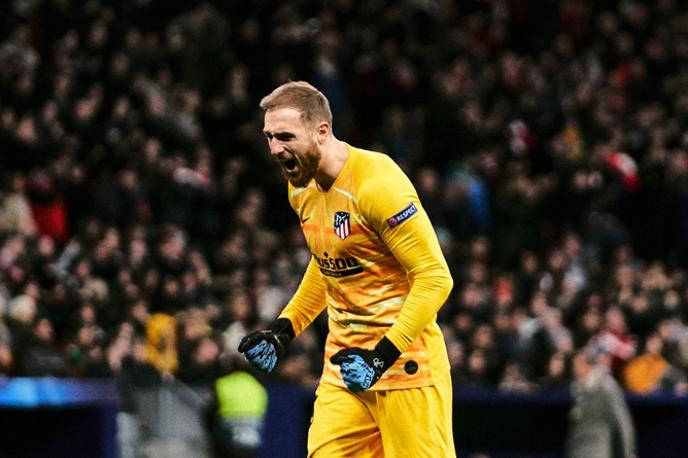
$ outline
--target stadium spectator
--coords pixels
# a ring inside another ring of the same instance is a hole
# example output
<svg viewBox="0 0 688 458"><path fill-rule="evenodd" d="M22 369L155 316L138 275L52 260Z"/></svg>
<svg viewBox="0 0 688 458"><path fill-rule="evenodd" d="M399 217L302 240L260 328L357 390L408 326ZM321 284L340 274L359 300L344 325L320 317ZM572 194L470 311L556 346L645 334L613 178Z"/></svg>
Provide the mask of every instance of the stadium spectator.
<svg viewBox="0 0 688 458"><path fill-rule="evenodd" d="M661 338L656 332L648 336L645 342L645 347L643 353L631 360L624 369L623 374L623 381L625 388L636 393L648 393L654 391L673 391L675 386L680 390L680 383L685 384L685 376L681 376L680 371L677 371L662 355L662 349L663 343ZM676 380L677 375L683 379L682 381Z"/></svg>
<svg viewBox="0 0 688 458"><path fill-rule="evenodd" d="M610 375L607 358L593 346L579 351L573 358L573 371L575 378L573 386L574 403L570 411L568 432L565 448L565 456L571 458L597 456L632 458L636 457L635 430L632 418L620 387L616 380Z"/></svg>

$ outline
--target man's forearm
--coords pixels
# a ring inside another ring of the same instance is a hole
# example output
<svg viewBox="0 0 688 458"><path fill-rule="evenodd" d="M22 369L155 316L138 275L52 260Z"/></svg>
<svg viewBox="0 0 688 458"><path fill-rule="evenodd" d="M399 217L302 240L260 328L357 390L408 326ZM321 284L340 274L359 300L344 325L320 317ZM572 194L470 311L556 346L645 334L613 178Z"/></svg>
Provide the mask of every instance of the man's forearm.
<svg viewBox="0 0 688 458"><path fill-rule="evenodd" d="M314 259L311 259L300 285L293 297L282 312L280 313L279 318L285 318L289 319L296 335L299 335L304 329L310 325L326 306L326 286L320 277L320 273Z"/></svg>
<svg viewBox="0 0 688 458"><path fill-rule="evenodd" d="M448 271L441 267L419 274L413 280L410 291L402 308L396 322L385 335L401 352L405 351L426 326L434 320L438 311L446 300L453 286L453 281Z"/></svg>

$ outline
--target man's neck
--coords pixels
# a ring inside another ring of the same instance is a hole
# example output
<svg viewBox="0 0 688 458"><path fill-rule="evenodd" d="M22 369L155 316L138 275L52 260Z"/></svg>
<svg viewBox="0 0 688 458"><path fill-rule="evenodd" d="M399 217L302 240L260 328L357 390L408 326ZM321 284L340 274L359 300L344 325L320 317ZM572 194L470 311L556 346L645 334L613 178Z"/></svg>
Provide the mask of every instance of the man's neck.
<svg viewBox="0 0 688 458"><path fill-rule="evenodd" d="M329 190L332 185L343 168L349 155L347 145L333 137L324 144L320 163L315 176L316 183L321 190L325 191Z"/></svg>

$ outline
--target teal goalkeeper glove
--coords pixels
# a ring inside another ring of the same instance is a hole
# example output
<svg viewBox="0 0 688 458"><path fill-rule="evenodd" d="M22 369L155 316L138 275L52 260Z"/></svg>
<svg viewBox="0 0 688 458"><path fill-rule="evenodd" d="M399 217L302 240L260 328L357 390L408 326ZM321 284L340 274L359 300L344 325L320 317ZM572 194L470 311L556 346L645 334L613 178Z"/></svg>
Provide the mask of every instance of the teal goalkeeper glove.
<svg viewBox="0 0 688 458"><path fill-rule="evenodd" d="M242 338L238 348L239 352L243 353L248 362L255 368L266 373L270 373L286 351L287 347L295 335L291 322L285 318L279 318L266 330L255 331Z"/></svg>
<svg viewBox="0 0 688 458"><path fill-rule="evenodd" d="M342 378L347 388L354 392L366 391L376 383L387 369L392 366L401 354L394 344L384 336L372 351L359 348L351 348L342 350L338 352L330 358L331 363L340 365L340 370Z"/></svg>

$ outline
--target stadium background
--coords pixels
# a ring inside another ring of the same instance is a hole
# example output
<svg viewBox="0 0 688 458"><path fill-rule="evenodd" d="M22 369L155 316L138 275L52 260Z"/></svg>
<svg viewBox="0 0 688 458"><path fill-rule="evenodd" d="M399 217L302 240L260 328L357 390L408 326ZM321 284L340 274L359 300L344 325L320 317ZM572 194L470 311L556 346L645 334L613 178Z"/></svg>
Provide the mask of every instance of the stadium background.
<svg viewBox="0 0 688 458"><path fill-rule="evenodd" d="M636 426L684 413L688 359L688 67L688 10L682 1L503 0L295 1L16 0L0 3L0 371L3 377L112 378L121 387L123 411L137 416L136 396L145 391L211 387L245 331L271 321L298 284L309 255L286 198L283 179L267 157L257 102L276 85L291 79L306 79L322 89L333 105L335 135L355 145L386 152L403 166L414 182L439 235L457 286L438 316L446 337L457 392L475 390L474 406L524 401L546 406L549 389L565 393L570 381L570 354L594 338L612 357L614 374L626 388L637 393ZM289 357L265 383L307 406L320 369L326 321L320 319L293 344ZM552 437L542 453L556 453L565 418L566 394L561 395ZM625 370L638 357L657 362L654 374L638 375ZM457 433L473 423L457 410ZM650 336L659 336L660 351L645 348ZM156 346L168 330L175 338ZM489 439L478 447L495 448Z"/></svg>

